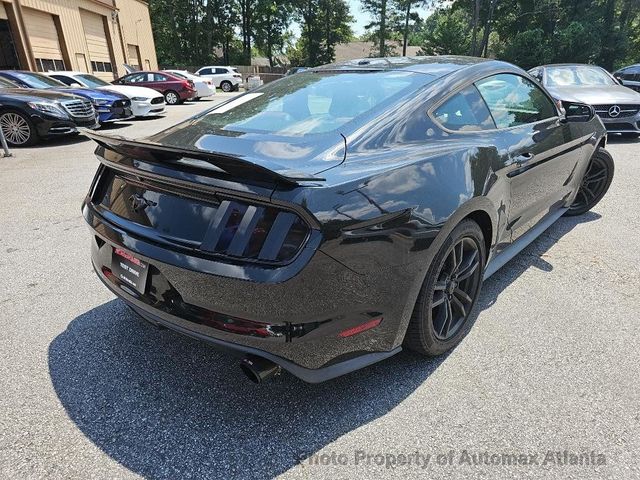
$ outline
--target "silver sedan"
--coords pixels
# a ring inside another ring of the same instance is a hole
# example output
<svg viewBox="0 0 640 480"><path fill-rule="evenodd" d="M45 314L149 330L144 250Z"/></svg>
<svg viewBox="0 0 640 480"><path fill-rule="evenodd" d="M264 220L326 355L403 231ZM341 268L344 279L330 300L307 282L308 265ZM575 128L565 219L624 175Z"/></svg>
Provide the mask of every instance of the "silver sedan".
<svg viewBox="0 0 640 480"><path fill-rule="evenodd" d="M604 124L609 133L618 133L628 136L640 136L640 93L622 85L611 74L601 67L591 65L569 64L557 64L535 67L528 72L541 82L554 97L559 100L579 102L592 105Z"/></svg>

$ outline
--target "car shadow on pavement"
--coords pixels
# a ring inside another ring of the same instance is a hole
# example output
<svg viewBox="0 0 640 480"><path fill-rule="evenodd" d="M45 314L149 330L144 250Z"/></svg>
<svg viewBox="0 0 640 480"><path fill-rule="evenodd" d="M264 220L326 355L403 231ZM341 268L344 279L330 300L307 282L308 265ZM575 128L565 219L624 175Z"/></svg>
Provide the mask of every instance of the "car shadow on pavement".
<svg viewBox="0 0 640 480"><path fill-rule="evenodd" d="M51 147L61 147L73 145L85 142L90 141L90 139L80 133L71 134L63 136L47 138L33 146L29 147L35 149L45 149Z"/></svg>
<svg viewBox="0 0 640 480"><path fill-rule="evenodd" d="M131 121L127 120L129 121L125 121L109 123L103 124L100 129L102 131L117 130L121 128L127 127L132 125Z"/></svg>
<svg viewBox="0 0 640 480"><path fill-rule="evenodd" d="M302 458L317 451L342 435L387 413L414 391L445 359L428 360L406 352L354 374L316 385L307 384L286 373L265 384L255 385L241 373L237 357L168 330L158 330L137 317L120 300L113 300L76 317L49 346L49 370L54 388L68 415L88 438L112 458L132 471L147 478L222 478L245 477L251 471L251 478L271 478L291 468Z"/></svg>
<svg viewBox="0 0 640 480"><path fill-rule="evenodd" d="M404 351L383 362L334 380L316 385L307 384L286 373L258 387L240 373L237 357L216 350L209 345L166 330L158 330L138 318L120 300L112 300L77 317L49 346L49 370L54 388L69 417L88 438L113 459L135 473L152 478L208 477L225 478L241 477L270 478L286 471L305 458L347 433L388 413L414 392L448 357L429 359ZM599 215L591 213L577 218L562 219L487 282L479 300L477 312L492 306L498 294L531 266L547 271L553 268L541 257L555 242L579 223L598 219Z"/></svg>
<svg viewBox="0 0 640 480"><path fill-rule="evenodd" d="M488 308L494 303L499 295L514 281L527 270L532 267L542 271L549 272L553 270L553 265L546 259L548 250L564 236L574 229L577 225L599 220L602 216L592 210L582 215L570 217L562 217L557 221L533 242L511 260L502 268L484 282L476 311L479 312Z"/></svg>

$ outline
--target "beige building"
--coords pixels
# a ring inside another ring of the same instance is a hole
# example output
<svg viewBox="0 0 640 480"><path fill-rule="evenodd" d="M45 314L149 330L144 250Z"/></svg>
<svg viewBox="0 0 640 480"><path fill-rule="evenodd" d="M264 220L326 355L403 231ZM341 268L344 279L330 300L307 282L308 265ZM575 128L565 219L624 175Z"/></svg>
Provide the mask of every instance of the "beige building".
<svg viewBox="0 0 640 480"><path fill-rule="evenodd" d="M126 73L123 67L124 62L140 69L152 70L158 68L148 6L144 0L0 0L0 69L20 69L36 71L63 70L74 70L88 72L109 81Z"/></svg>
<svg viewBox="0 0 640 480"><path fill-rule="evenodd" d="M335 45L335 62L371 57L376 48L373 42L357 41ZM395 41L389 41L385 44L391 49L390 55L395 56L401 55L402 51L402 43ZM420 47L416 46L407 46L407 56L416 56L420 50Z"/></svg>

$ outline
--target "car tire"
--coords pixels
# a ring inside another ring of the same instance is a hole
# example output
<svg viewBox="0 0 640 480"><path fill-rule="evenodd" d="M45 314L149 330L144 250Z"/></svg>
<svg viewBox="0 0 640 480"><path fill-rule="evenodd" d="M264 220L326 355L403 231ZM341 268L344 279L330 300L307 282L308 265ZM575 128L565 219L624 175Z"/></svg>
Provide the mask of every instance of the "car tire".
<svg viewBox="0 0 640 480"><path fill-rule="evenodd" d="M176 105L180 103L181 103L178 93L172 90L171 90L164 92L165 101L167 105Z"/></svg>
<svg viewBox="0 0 640 480"><path fill-rule="evenodd" d="M483 232L476 222L466 219L456 226L446 239L432 261L420 291L404 340L405 346L411 350L427 356L441 355L456 346L468 332L472 324L470 320L481 288L486 258L486 250Z"/></svg>
<svg viewBox="0 0 640 480"><path fill-rule="evenodd" d="M581 215L592 209L604 196L607 192L612 182L615 168L612 156L604 148L598 148L592 157L585 173L576 197L564 216L571 216Z"/></svg>
<svg viewBox="0 0 640 480"><path fill-rule="evenodd" d="M16 147L28 147L34 145L40 140L35 126L28 115L16 110L5 110L0 113L0 126L9 146Z"/></svg>
<svg viewBox="0 0 640 480"><path fill-rule="evenodd" d="M233 85L228 81L222 81L220 85L221 90L227 93L232 91L233 89Z"/></svg>

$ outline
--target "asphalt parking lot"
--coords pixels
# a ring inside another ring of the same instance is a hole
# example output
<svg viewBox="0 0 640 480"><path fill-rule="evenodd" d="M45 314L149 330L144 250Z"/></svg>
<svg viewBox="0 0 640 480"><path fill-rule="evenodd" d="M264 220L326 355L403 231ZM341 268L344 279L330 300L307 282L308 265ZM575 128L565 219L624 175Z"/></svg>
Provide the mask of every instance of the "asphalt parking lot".
<svg viewBox="0 0 640 480"><path fill-rule="evenodd" d="M14 151L14 158L0 159L0 478L268 478L280 475L291 478L403 478L421 475L431 478L640 478L640 259L639 236L640 141L611 139L609 148L616 162L616 175L608 194L592 213L559 222L484 285L475 326L461 345L445 358L428 360L405 352L372 367L320 385L308 385L287 374L258 387L241 375L236 358L169 331L158 331L140 321L97 280L89 261L89 235L80 214L80 205L98 164L90 141L79 137ZM111 132L130 137L146 136L214 104L205 101L167 108L167 116L110 128ZM586 454L590 461L573 466L571 454ZM519 462L495 461L504 454L520 456Z"/></svg>

